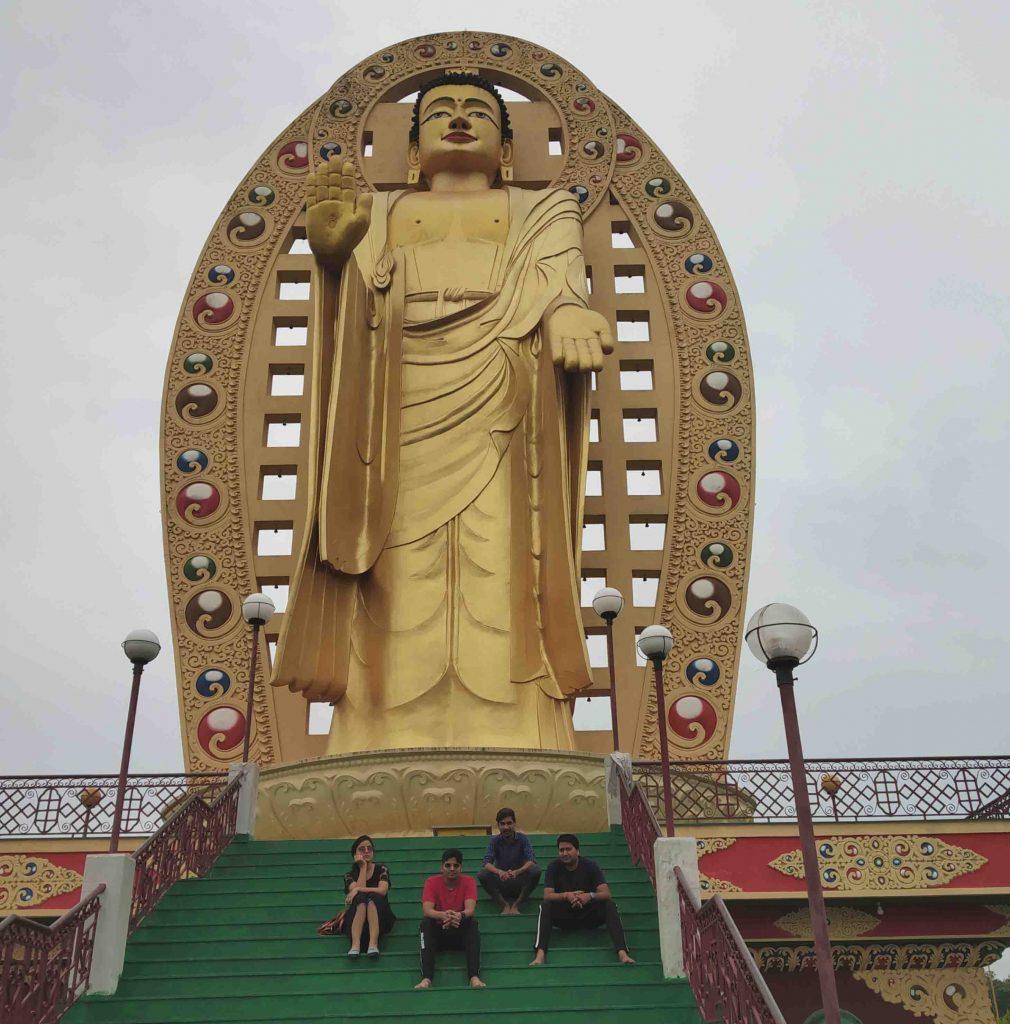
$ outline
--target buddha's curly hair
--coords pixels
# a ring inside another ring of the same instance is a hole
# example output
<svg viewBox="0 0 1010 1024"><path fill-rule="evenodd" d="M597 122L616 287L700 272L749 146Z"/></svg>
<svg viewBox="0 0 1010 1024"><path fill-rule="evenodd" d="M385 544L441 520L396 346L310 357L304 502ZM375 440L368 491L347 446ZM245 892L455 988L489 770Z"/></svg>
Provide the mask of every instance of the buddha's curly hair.
<svg viewBox="0 0 1010 1024"><path fill-rule="evenodd" d="M512 140L513 134L507 108L503 98L492 82L480 76L459 72L446 72L424 83L420 88L413 107L409 140L416 143L419 139L420 107L424 96L432 89L447 85L466 85L481 89L494 97L498 104L501 116L501 135L502 141Z"/></svg>

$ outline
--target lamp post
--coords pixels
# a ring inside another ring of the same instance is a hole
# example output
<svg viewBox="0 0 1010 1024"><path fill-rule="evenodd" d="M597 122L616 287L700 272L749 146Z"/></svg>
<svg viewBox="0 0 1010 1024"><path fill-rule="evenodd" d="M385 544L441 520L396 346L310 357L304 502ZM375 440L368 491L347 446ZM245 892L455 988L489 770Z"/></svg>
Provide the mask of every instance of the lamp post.
<svg viewBox="0 0 1010 1024"><path fill-rule="evenodd" d="M616 682L614 658L613 623L623 608L624 602L623 595L616 588L604 587L597 591L592 600L594 610L605 621L607 629L607 646L610 686L610 701L614 752L620 751L619 737Z"/></svg>
<svg viewBox="0 0 1010 1024"><path fill-rule="evenodd" d="M663 663L673 647L673 638L670 630L661 625L651 625L644 629L637 640L637 647L643 656L653 664L657 707L657 727L659 735L663 781L666 833L669 838L673 835L673 810L667 730L667 718L662 673Z"/></svg>
<svg viewBox="0 0 1010 1024"><path fill-rule="evenodd" d="M131 693L119 775L109 852L114 853L118 852L129 764L130 760L141 676L146 665L155 659L160 652L161 646L156 634L149 630L139 629L130 632L122 643L122 647L126 656L133 666L133 673Z"/></svg>
<svg viewBox="0 0 1010 1024"><path fill-rule="evenodd" d="M243 619L252 626L250 668L246 710L246 720L242 759L242 763L248 763L253 719L253 705L256 677L259 629L269 621L275 612L274 602L266 594L255 593L248 596L244 601L242 607Z"/></svg>
<svg viewBox="0 0 1010 1024"><path fill-rule="evenodd" d="M835 976L832 961L826 912L814 836L810 804L805 775L804 759L795 702L793 670L810 659L816 649L817 631L800 610L787 604L773 603L760 608L749 621L745 635L749 647L757 659L775 674L781 700L813 931L817 966L825 1024L841 1024Z"/></svg>

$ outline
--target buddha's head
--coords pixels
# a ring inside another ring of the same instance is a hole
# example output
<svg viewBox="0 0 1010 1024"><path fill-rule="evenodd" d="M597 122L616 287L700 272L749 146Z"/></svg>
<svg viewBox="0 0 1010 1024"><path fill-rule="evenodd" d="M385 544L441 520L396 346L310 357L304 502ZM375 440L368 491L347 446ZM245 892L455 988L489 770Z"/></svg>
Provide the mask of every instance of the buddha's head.
<svg viewBox="0 0 1010 1024"><path fill-rule="evenodd" d="M421 88L414 106L407 167L430 181L433 175L443 171L478 172L484 175L491 186L500 174L507 179L512 163L512 133L506 104L491 82L477 76L457 72L444 74L425 83Z"/></svg>

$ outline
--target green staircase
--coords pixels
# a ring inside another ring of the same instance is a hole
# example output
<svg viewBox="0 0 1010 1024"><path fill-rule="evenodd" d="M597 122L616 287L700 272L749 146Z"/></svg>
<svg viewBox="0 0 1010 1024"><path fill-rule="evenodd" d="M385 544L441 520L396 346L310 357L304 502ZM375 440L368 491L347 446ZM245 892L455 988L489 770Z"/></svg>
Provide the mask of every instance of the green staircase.
<svg viewBox="0 0 1010 1024"><path fill-rule="evenodd" d="M481 889L478 910L482 941L482 974L487 990L468 989L461 952L440 954L433 990L413 992L419 977L418 934L422 880L438 870L441 849L455 845L464 851L464 872L477 875L486 844L484 837L378 839L376 859L389 865L392 881L390 899L398 920L377 961L348 961L344 937L318 937L316 927L343 905L342 876L348 865L348 841L233 842L206 878L178 882L128 942L125 969L115 996L83 998L63 1019L69 1024L254 1024L317 1024L328 1021L387 1024L397 1021L450 1022L502 1021L612 1024L701 1024L688 983L662 979L655 903L646 872L631 865L622 831L582 836L582 854L601 862L620 909L635 967L618 964L605 930L554 934L547 966L529 969L540 889L536 891L520 917L502 917ZM531 836L540 865L554 858L553 836Z"/></svg>

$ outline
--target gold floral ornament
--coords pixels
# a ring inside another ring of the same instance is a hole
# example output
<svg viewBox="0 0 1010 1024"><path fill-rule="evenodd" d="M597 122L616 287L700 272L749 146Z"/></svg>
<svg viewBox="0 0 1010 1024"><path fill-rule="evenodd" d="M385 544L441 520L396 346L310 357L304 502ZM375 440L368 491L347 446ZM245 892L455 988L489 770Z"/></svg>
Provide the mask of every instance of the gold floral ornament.
<svg viewBox="0 0 1010 1024"><path fill-rule="evenodd" d="M15 854L0 857L0 911L14 911L37 906L53 898L79 889L84 877L75 870L53 863L45 858L29 855Z"/></svg>
<svg viewBox="0 0 1010 1024"><path fill-rule="evenodd" d="M987 862L987 858L972 850L945 843L936 837L918 836L841 836L822 839L818 846L823 887L835 891L865 891L934 888L945 886L957 877L976 871ZM797 880L805 878L801 849L795 849L781 855L770 862L770 867Z"/></svg>
<svg viewBox="0 0 1010 1024"><path fill-rule="evenodd" d="M925 1017L937 1024L995 1024L986 979L981 970L950 969L929 971L904 971L854 972L853 976L865 984L886 1002L899 1005L917 1017Z"/></svg>
<svg viewBox="0 0 1010 1024"><path fill-rule="evenodd" d="M830 907L828 913L828 923L829 935L832 940L854 938L872 931L880 924L878 917L852 907ZM777 928L799 938L811 938L813 934L808 908L800 908L778 919L774 923Z"/></svg>

